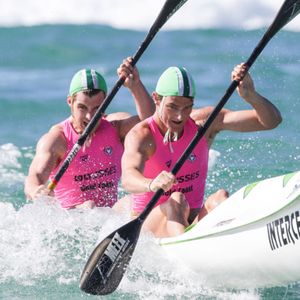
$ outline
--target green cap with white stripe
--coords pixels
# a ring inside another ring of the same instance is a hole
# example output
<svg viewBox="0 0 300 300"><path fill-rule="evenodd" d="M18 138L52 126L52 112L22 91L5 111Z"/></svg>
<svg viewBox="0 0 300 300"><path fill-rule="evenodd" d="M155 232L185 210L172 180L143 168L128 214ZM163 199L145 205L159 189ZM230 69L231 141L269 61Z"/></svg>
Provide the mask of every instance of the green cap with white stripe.
<svg viewBox="0 0 300 300"><path fill-rule="evenodd" d="M192 77L184 67L170 67L165 70L158 80L156 87L156 91L159 95L164 96L179 96L190 97L194 98L196 94L194 81Z"/></svg>
<svg viewBox="0 0 300 300"><path fill-rule="evenodd" d="M73 76L71 82L69 91L69 95L72 96L77 93L81 91L88 90L102 90L106 95L107 91L107 85L103 76L98 72L93 69L83 69L79 71Z"/></svg>

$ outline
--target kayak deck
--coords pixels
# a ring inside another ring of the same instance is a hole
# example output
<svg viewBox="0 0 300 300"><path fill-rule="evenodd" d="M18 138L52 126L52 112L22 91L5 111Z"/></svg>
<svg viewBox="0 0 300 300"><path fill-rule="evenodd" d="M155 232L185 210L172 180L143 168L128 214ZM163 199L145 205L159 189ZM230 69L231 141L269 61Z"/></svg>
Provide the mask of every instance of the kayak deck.
<svg viewBox="0 0 300 300"><path fill-rule="evenodd" d="M293 173L268 179L245 186L239 190L222 203L190 229L180 236L159 239L158 243L171 257L182 262L182 265L195 272L208 284L232 287L248 287L269 286L300 281L300 172Z"/></svg>

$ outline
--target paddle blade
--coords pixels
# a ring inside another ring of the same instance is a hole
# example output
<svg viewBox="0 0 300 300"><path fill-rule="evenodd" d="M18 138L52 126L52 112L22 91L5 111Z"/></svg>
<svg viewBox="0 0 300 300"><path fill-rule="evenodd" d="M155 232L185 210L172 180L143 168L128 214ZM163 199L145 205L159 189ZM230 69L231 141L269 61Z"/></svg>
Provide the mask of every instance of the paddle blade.
<svg viewBox="0 0 300 300"><path fill-rule="evenodd" d="M288 23L299 14L300 10L300 1L298 0L286 0L282 5L271 27L273 27L272 32L272 36Z"/></svg>
<svg viewBox="0 0 300 300"><path fill-rule="evenodd" d="M250 68L251 66L262 51L272 37L282 28L298 15L300 11L300 0L286 0L282 5L276 16L274 20L255 49L253 51L246 63L246 65ZM237 83L232 87L234 91L234 89L237 85Z"/></svg>
<svg viewBox="0 0 300 300"><path fill-rule="evenodd" d="M118 286L122 279L133 253L138 240L139 234L141 229L142 223L139 219L131 221L112 233L99 243L90 256L82 272L80 280L80 287L84 292L95 295L105 295L113 292Z"/></svg>
<svg viewBox="0 0 300 300"><path fill-rule="evenodd" d="M163 26L172 15L186 2L188 1L186 0L166 0L166 1L161 11L153 25L150 31L154 29L156 31Z"/></svg>
<svg viewBox="0 0 300 300"><path fill-rule="evenodd" d="M166 1L155 21L151 27L145 39L133 57L131 64L134 66L150 43L160 29L175 12L188 0L166 0Z"/></svg>

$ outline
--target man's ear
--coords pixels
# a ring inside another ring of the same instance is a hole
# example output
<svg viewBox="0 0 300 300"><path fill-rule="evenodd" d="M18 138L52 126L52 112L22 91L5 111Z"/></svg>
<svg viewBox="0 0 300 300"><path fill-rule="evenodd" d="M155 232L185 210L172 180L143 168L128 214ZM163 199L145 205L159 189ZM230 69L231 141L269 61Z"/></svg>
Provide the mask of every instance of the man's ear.
<svg viewBox="0 0 300 300"><path fill-rule="evenodd" d="M72 97L71 96L67 96L67 103L71 108L72 102Z"/></svg>
<svg viewBox="0 0 300 300"><path fill-rule="evenodd" d="M159 95L154 91L153 93L152 91L152 98L155 104L155 105L159 105L161 101L161 96Z"/></svg>

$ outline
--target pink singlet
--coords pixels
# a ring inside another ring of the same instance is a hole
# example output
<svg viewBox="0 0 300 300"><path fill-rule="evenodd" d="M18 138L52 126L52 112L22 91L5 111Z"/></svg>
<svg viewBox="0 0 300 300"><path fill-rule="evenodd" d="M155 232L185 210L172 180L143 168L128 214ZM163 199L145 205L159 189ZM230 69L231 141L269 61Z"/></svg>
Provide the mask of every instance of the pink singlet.
<svg viewBox="0 0 300 300"><path fill-rule="evenodd" d="M90 200L94 201L97 206L105 206L112 207L117 200L118 194L118 184L121 173L121 158L123 151L123 146L120 141L116 130L111 123L101 118L101 123L95 133L89 146L83 145L54 189L55 195L63 208L71 208L84 202ZM67 150L62 162L77 141L79 137L68 119L61 123L67 144ZM50 178L53 179L59 167L51 172Z"/></svg>
<svg viewBox="0 0 300 300"><path fill-rule="evenodd" d="M172 189L164 193L156 205L158 205L166 201L174 191L178 191L184 193L189 204L190 208L198 208L202 207L203 200L208 167L208 157L209 149L205 138L202 138L197 145L187 160L180 169L176 176L178 184L173 186ZM171 171L173 167L193 138L198 128L192 119L189 119L184 126L184 133L178 141L172 143L173 153L171 152L169 143L164 144L162 134L161 134L157 125L152 117L147 119L147 120L155 141L156 146L156 150L153 156L145 163L144 174L145 178L155 178L162 170ZM133 211L139 213L142 211L150 200L154 193L150 192L132 195L133 203Z"/></svg>

